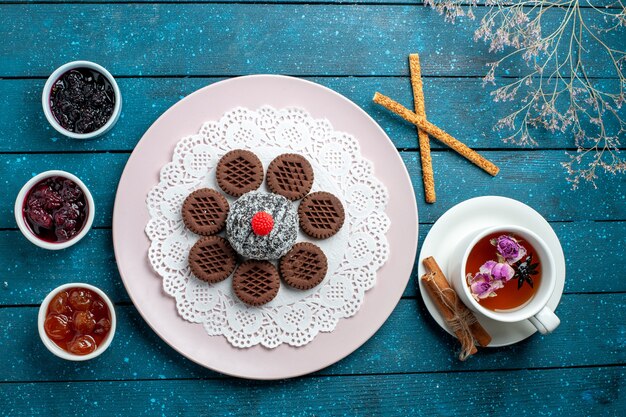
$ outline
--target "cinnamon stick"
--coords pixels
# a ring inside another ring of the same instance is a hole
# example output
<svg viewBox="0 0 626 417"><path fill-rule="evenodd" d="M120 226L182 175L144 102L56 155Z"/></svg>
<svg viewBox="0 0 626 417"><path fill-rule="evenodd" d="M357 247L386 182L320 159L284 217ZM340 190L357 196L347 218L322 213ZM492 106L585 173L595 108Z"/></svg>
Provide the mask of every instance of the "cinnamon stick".
<svg viewBox="0 0 626 417"><path fill-rule="evenodd" d="M434 203L436 199L435 187L430 146L430 141L427 133L416 126L418 137L418 141L420 150L420 154L425 197L426 203ZM411 82L413 93L415 114L421 117L425 118L425 103L423 89L423 85L421 77L421 68L418 54L409 54L409 65L411 77Z"/></svg>
<svg viewBox="0 0 626 417"><path fill-rule="evenodd" d="M488 160L472 149L435 125L427 121L425 117L420 116L388 97L376 92L374 96L373 101L418 127L431 136L437 139L494 177L500 170L495 164Z"/></svg>
<svg viewBox="0 0 626 417"><path fill-rule="evenodd" d="M458 299L458 297L454 291L450 286L448 281L437 263L433 257L427 257L422 261L425 267L434 274L433 279L444 295L448 304L456 306L457 311L463 316L475 317L471 311ZM491 337L488 333L477 320L474 320L469 326L472 336L480 346L487 346L491 341ZM446 289L452 290L448 292Z"/></svg>
<svg viewBox="0 0 626 417"><path fill-rule="evenodd" d="M437 308L444 318L445 321L450 325L455 319L457 315L446 300L442 295L443 293L436 283L435 273L431 272L427 274L424 274L421 278L425 285L426 289ZM461 342L462 347L462 351L459 357L460 360L464 360L468 357L476 353L477 349L474 343L472 336L454 325L452 329L455 334L457 339Z"/></svg>

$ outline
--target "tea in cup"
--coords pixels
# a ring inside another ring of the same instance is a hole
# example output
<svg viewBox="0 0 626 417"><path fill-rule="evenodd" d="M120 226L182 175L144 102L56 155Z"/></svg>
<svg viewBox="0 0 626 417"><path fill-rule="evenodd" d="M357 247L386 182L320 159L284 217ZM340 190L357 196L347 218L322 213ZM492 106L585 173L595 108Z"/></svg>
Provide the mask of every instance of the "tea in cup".
<svg viewBox="0 0 626 417"><path fill-rule="evenodd" d="M492 227L461 239L452 256L449 267L451 284L465 305L469 308L499 322L518 322L528 319L543 335L552 332L561 322L547 305L556 285L556 270L554 258L545 242L533 232L522 227L513 225Z"/></svg>

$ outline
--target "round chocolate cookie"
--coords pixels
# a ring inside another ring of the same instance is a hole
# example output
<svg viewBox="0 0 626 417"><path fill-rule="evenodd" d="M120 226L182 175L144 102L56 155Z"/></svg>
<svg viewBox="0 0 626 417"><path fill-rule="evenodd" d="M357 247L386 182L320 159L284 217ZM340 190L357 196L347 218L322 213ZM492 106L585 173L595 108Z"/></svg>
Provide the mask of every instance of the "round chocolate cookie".
<svg viewBox="0 0 626 417"><path fill-rule="evenodd" d="M236 149L227 153L217 162L216 175L218 184L223 191L232 196L238 197L250 191L256 190L262 184L264 176L262 163L255 154L247 150Z"/></svg>
<svg viewBox="0 0 626 417"><path fill-rule="evenodd" d="M233 288L236 295L240 300L249 305L254 306L259 306L265 304L274 299L279 290L280 280L278 272L274 266L270 262L264 261L255 261L249 260L238 266L233 278Z"/></svg>
<svg viewBox="0 0 626 417"><path fill-rule="evenodd" d="M247 258L259 260L269 260L278 259L288 252L296 241L298 228L298 217L292 203L284 197L276 194L258 191L254 191L245 194L232 204L227 220L226 229L226 235L232 246L239 254ZM257 220L261 220L262 225L257 224Z"/></svg>
<svg viewBox="0 0 626 417"><path fill-rule="evenodd" d="M191 193L185 200L182 206L182 215L184 223L191 231L197 234L206 236L215 234L219 232L224 228L229 210L229 205L225 197L214 189L202 188Z"/></svg>
<svg viewBox="0 0 626 417"><path fill-rule="evenodd" d="M315 238L324 239L332 236L338 232L343 225L345 218L344 208L340 200L332 194L327 192L317 192L307 195L301 202L298 209L298 214L302 230L308 235Z"/></svg>
<svg viewBox="0 0 626 417"><path fill-rule="evenodd" d="M328 266L326 256L322 250L316 245L306 242L302 242L296 244L285 256L281 258L279 265L280 274L285 282L292 287L303 290L308 290L316 286L321 283L326 275Z"/></svg>
<svg viewBox="0 0 626 417"><path fill-rule="evenodd" d="M236 254L227 240L219 236L202 237L191 249L189 255L189 264L193 274L199 279L211 283L216 283L228 278L235 269L237 258Z"/></svg>
<svg viewBox="0 0 626 417"><path fill-rule="evenodd" d="M302 156L297 154L282 154L275 158L270 164L268 168L266 181L268 186L272 192L279 194L293 201L303 198L311 189L314 179L314 175L313 170L308 160Z"/></svg>

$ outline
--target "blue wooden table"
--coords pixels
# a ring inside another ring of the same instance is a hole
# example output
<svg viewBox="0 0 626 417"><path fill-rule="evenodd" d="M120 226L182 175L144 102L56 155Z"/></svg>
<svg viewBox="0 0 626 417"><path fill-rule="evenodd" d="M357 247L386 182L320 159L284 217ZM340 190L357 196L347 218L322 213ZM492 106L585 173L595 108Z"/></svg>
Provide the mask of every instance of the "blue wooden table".
<svg viewBox="0 0 626 417"><path fill-rule="evenodd" d="M597 190L587 184L572 192L560 166L574 142L568 136L539 133L540 147L525 150L504 144L491 128L507 107L494 105L480 80L490 59L486 45L472 42L472 28L467 25L446 26L439 15L416 0L297 0L160 2L136 1L42 2L23 0L0 1L0 171L4 198L0 200L0 415L64 415L69 410L85 411L85 415L228 414L261 415L530 415L626 415L626 245L626 183L623 177L599 177ZM381 124L397 146L412 177L419 207L420 243L439 216L458 202L480 195L505 195L532 205L549 220L563 244L568 269L565 291L557 311L563 323L552 336L534 336L516 346L484 350L463 364L455 358L456 342L437 326L426 311L417 290L415 272L397 308L379 332L359 350L337 364L306 377L278 382L251 382L226 377L192 364L161 341L145 324L129 300L118 275L111 242L112 204L120 174L131 151L146 129L169 106L199 88L228 77L254 73L279 73L304 77L334 89L356 102ZM41 111L40 94L47 75L59 65L75 59L93 60L107 67L117 78L124 97L123 115L114 129L102 139L83 142L64 139L48 126ZM73 171L89 185L99 208L92 231L78 246L59 252L46 252L27 242L16 228L13 213L14 196L32 175L51 168ZM88 363L69 363L52 356L41 343L35 326L39 303L47 293L59 284L80 280L96 284L112 297L118 313L118 332L108 352ZM463 140L502 167L499 175L493 179L450 151L434 144L433 155L438 203L424 205L415 129L371 103L373 91L380 91L407 105L412 105L406 57L419 51L422 61L428 119ZM525 67L510 69L508 77L519 77ZM486 12L479 6L478 18Z"/></svg>

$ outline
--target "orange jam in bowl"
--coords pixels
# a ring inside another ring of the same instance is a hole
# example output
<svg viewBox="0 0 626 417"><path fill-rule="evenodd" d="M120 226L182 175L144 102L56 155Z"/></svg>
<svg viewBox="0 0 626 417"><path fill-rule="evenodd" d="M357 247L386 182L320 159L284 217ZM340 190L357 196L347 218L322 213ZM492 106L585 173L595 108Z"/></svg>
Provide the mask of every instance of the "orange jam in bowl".
<svg viewBox="0 0 626 417"><path fill-rule="evenodd" d="M100 290L88 284L66 284L56 289L48 295L42 304L39 315L39 330L42 340L51 352L62 358L72 360L87 360L99 355L107 348L111 341L115 330L115 314L113 305L106 295Z"/></svg>

